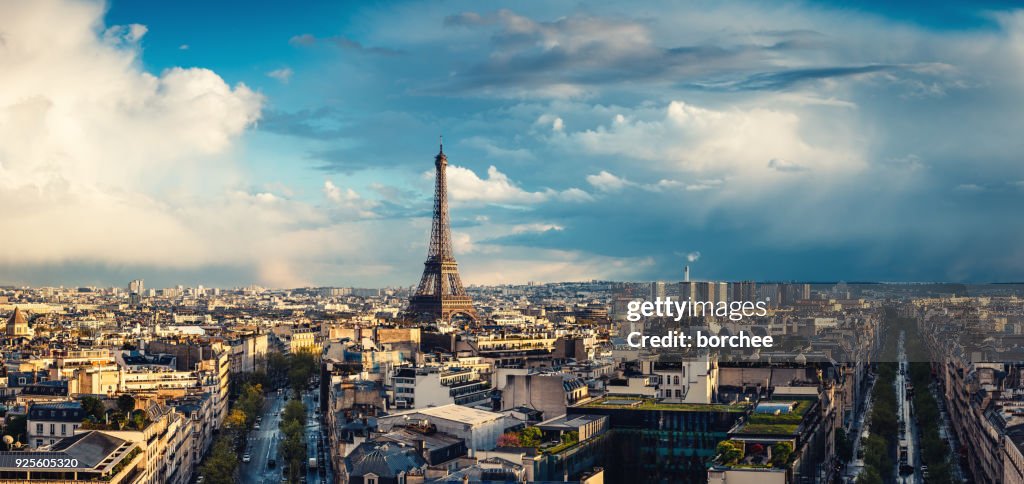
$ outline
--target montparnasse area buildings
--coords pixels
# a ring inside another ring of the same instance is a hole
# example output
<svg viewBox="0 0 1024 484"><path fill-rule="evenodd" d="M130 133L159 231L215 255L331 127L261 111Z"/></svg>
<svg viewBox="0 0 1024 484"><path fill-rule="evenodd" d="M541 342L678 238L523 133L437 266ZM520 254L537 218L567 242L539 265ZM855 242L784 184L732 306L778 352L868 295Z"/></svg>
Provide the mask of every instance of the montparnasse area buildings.
<svg viewBox="0 0 1024 484"><path fill-rule="evenodd" d="M148 287L141 278L119 287L0 287L0 350L0 408L3 412L0 482L51 482L170 483L219 482L211 470L219 439L226 434L238 463L227 470L235 481L364 483L503 482L603 482L786 483L854 481L860 474L885 473L925 483L929 466L973 482L1024 482L1024 407L1011 403L1024 394L1024 373L1006 356L1024 330L1024 317L1015 287L976 288L967 296L955 286L691 280L688 267L678 281L581 281L485 286L462 280L452 242L447 193L447 155L441 148L434 159L435 183L432 223L422 275L415 286L381 288L339 287L273 288ZM737 321L713 316L628 320L630 302L660 298L765 302L767 313ZM707 334L772 336L775 347L725 350L634 348L625 342L631 332L662 334L700 330ZM305 404L301 462L284 462L284 441L278 434L288 400ZM955 338L911 338L907 333L926 326L932 335L968 327L998 334L979 348L960 346ZM875 424L871 414L875 395L893 389L903 395L890 429ZM907 391L918 366L899 358L918 349L933 357L926 386ZM265 396L253 419L236 420L249 384L259 381ZM289 383L289 362L315 360L315 373L300 385ZM890 469L878 469L866 449L879 439L893 450ZM928 425L936 425L949 450L940 456L930 448ZM936 405L933 422L917 422L915 408Z"/></svg>

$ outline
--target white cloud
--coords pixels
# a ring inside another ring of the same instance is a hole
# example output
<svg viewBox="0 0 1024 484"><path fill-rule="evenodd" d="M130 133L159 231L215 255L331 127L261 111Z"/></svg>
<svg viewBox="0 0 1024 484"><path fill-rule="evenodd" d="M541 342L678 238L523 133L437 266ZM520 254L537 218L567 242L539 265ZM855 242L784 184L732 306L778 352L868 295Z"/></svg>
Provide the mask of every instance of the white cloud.
<svg viewBox="0 0 1024 484"><path fill-rule="evenodd" d="M517 185L506 175L492 165L488 169L486 178L481 178L470 169L450 164L447 169L449 196L453 202L476 202L497 204L524 205L536 204L552 200L556 200L572 202L584 202L591 199L590 195L576 187L561 191L550 189L534 192L527 191ZM433 178L433 172L425 172L424 177Z"/></svg>
<svg viewBox="0 0 1024 484"><path fill-rule="evenodd" d="M636 188L651 192L657 192L668 191L678 189L684 189L688 191L703 190L710 189L715 187L721 182L716 180L704 180L696 183L686 184L676 180L662 179L655 183L647 184L638 183L615 175L607 171L603 170L595 175L588 175L585 180L600 191L609 193L618 192L628 187Z"/></svg>
<svg viewBox="0 0 1024 484"><path fill-rule="evenodd" d="M293 74L293 69L285 67L277 69L267 72L267 76L286 84L289 82Z"/></svg>
<svg viewBox="0 0 1024 484"><path fill-rule="evenodd" d="M629 117L617 115L610 124L567 134L571 146L596 155L624 156L652 163L662 168L679 172L717 176L730 175L766 184L771 172L792 171L795 166L813 170L844 172L856 169L863 164L855 151L816 143L808 137L797 112L762 108L715 110L695 106L679 101L674 101L660 111L640 107Z"/></svg>
<svg viewBox="0 0 1024 484"><path fill-rule="evenodd" d="M585 178L587 182L599 190L605 192L611 192L620 191L627 186L633 184L630 182L606 171L602 171L595 175L589 175Z"/></svg>
<svg viewBox="0 0 1024 484"><path fill-rule="evenodd" d="M515 234L530 233L542 233L552 231L560 232L564 230L564 226L552 223L533 223L529 224L522 224L511 226L511 233Z"/></svg>
<svg viewBox="0 0 1024 484"><path fill-rule="evenodd" d="M330 180L325 180L323 190L326 197L330 200L337 203L347 199L357 199L358 195L353 190L349 189L347 191L343 191Z"/></svg>
<svg viewBox="0 0 1024 484"><path fill-rule="evenodd" d="M138 43L149 30L146 26L139 24L131 24L127 25L116 25L111 27L104 31L103 36L104 40L109 43L116 44L120 43L133 44Z"/></svg>
<svg viewBox="0 0 1024 484"><path fill-rule="evenodd" d="M363 198L360 194L351 188L342 188L337 186L330 180L325 180L323 188L323 192L325 196L329 201L333 202L334 206L349 215L353 215L359 218L371 218L376 216L373 210L379 204L373 200Z"/></svg>
<svg viewBox="0 0 1024 484"><path fill-rule="evenodd" d="M230 86L211 70L171 68L156 76L141 69L138 43L147 30L141 25L102 27L104 5L93 2L24 2L0 4L0 32L4 33L0 55L0 163L0 206L4 207L3 223L11 233L0 252L0 264L49 264L69 261L106 264L143 264L158 267L194 267L214 263L253 263L247 250L249 237L268 228L254 223L265 219L280 229L305 216L301 211L281 218L278 211L284 200L272 194L254 194L241 200L223 189L240 181L231 150L237 137L259 118L264 98L243 85Z"/></svg>
<svg viewBox="0 0 1024 484"><path fill-rule="evenodd" d="M534 124L540 126L550 127L550 130L554 133L562 133L565 129L565 122L561 117L551 114L543 114L536 120Z"/></svg>

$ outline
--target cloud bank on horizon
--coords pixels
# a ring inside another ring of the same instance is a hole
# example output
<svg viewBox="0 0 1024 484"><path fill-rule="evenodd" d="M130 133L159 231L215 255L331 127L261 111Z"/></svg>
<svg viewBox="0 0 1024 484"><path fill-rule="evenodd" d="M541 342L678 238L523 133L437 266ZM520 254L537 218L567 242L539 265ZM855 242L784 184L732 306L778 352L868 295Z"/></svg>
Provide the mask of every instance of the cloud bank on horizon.
<svg viewBox="0 0 1024 484"><path fill-rule="evenodd" d="M1024 11L965 4L928 13L791 3L771 8L750 1L681 5L597 3L569 6L530 1L483 11L476 2L404 3L339 7L327 1L304 10L236 12L191 1L175 6L61 1L0 4L0 218L6 237L0 253L0 283L118 285L139 276L156 285L410 285L416 282L426 250L436 135L445 134L456 255L467 284L595 279L680 280L682 264L692 264L694 277L732 279L1005 281L1024 279L1024 224L1016 223L1024 197L1023 131ZM233 30L203 29L202 21L233 22Z"/></svg>

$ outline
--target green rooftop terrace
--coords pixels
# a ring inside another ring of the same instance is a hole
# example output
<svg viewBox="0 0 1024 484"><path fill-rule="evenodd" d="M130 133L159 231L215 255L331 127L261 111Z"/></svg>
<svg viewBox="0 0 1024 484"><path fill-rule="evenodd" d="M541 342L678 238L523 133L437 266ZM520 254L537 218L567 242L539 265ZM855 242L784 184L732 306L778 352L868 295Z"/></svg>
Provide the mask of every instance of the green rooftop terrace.
<svg viewBox="0 0 1024 484"><path fill-rule="evenodd" d="M587 408L602 408L644 410L657 410L691 412L745 412L750 409L750 405L746 403L728 404L705 404L683 403L666 403L658 399L652 398L608 397L604 397L599 399L585 403L580 407Z"/></svg>
<svg viewBox="0 0 1024 484"><path fill-rule="evenodd" d="M733 434L738 436L754 434L787 436L794 435L798 432L800 424L803 420L805 415L813 404L815 400L794 400L772 400L760 402L758 409L764 404L770 409L778 408L787 404L792 404L792 409L784 413L760 413L756 410L750 414L743 426Z"/></svg>

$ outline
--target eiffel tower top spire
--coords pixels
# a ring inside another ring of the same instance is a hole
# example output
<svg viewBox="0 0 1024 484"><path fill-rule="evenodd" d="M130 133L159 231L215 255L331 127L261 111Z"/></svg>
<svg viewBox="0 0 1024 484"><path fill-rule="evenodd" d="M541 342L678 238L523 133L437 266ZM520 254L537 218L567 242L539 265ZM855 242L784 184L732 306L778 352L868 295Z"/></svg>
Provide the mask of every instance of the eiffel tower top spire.
<svg viewBox="0 0 1024 484"><path fill-rule="evenodd" d="M432 225L428 252L423 274L416 292L412 298L406 312L408 316L420 320L449 320L457 314L476 320L476 313L471 299L467 294L461 282L453 252L447 196L447 180L446 176L447 158L443 151L443 138L435 159L435 188Z"/></svg>

